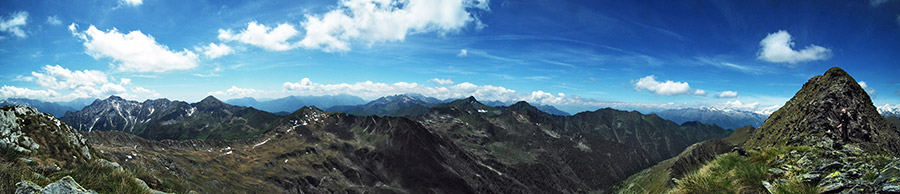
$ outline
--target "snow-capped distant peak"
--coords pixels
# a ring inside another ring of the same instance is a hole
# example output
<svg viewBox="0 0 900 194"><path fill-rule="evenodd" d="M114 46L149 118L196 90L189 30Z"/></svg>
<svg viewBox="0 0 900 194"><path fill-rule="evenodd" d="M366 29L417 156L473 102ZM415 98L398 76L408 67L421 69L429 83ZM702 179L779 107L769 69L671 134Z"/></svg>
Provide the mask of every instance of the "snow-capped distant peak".
<svg viewBox="0 0 900 194"><path fill-rule="evenodd" d="M884 104L880 106L878 106L876 107L879 113L884 116L896 116L900 117L900 104L894 105L888 104Z"/></svg>

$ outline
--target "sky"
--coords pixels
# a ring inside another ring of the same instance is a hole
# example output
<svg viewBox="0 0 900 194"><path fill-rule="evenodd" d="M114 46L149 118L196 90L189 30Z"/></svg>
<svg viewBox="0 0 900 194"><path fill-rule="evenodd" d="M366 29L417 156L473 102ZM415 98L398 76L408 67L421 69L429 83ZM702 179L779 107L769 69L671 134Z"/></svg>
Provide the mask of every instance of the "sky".
<svg viewBox="0 0 900 194"><path fill-rule="evenodd" d="M551 105L572 113L606 107L647 111L675 108L716 107L770 113L790 99L810 77L823 74L829 67L842 67L866 89L876 106L900 108L900 0L842 1L661 1L451 0L222 1L123 0L119 1L39 1L1 0L0 15L0 98L29 98L50 101L67 101L79 98L105 98L113 94L137 101L160 98L195 102L211 94L222 100L246 97L269 99L292 96L351 94L369 100L393 94L416 93L441 99L473 96L483 101L521 101Z"/></svg>

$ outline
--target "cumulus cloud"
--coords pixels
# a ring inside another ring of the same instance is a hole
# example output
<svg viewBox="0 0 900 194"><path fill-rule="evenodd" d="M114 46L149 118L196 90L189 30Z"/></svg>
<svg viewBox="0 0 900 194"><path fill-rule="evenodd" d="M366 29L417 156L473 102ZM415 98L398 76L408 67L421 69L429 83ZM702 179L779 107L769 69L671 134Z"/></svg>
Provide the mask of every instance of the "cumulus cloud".
<svg viewBox="0 0 900 194"><path fill-rule="evenodd" d="M759 102L749 103L743 103L739 100L735 100L733 101L729 101L725 102L724 106L728 108L741 109L755 109L759 104Z"/></svg>
<svg viewBox="0 0 900 194"><path fill-rule="evenodd" d="M461 49L459 53L456 55L459 57L465 57L469 54L468 53L467 49Z"/></svg>
<svg viewBox="0 0 900 194"><path fill-rule="evenodd" d="M16 97L36 99L51 101L58 101L71 100L76 98L95 97L103 97L111 95L117 95L130 98L136 98L140 96L159 96L159 94L151 90L140 87L133 88L133 93L129 93L125 86L132 84L132 80L127 78L120 78L117 83L105 73L94 70L70 70L58 65L46 65L36 72L31 72L31 76L19 76L15 79L23 81L32 82L45 89L20 88L13 86L4 86L0 93L0 98L9 98Z"/></svg>
<svg viewBox="0 0 900 194"><path fill-rule="evenodd" d="M657 81L655 75L651 75L644 77L637 80L632 80L632 83L636 91L646 90L650 92L655 94L668 96L683 95L706 95L706 91L702 90L692 90L687 82L677 82L669 80L662 82Z"/></svg>
<svg viewBox="0 0 900 194"><path fill-rule="evenodd" d="M209 43L211 44L199 47L197 47L194 49L201 53L205 56L210 59L214 59L223 56L228 55L233 53L234 51L230 46L223 44L219 43L221 44Z"/></svg>
<svg viewBox="0 0 900 194"><path fill-rule="evenodd" d="M444 85L453 84L454 82L450 79L445 79L433 78L429 80L428 81L440 84L440 85Z"/></svg>
<svg viewBox="0 0 900 194"><path fill-rule="evenodd" d="M16 12L11 14L7 17L0 16L0 31L7 33L20 38L24 38L28 36L22 28L27 24L27 19L29 15L27 11ZM4 36L0 36L0 39L4 38Z"/></svg>
<svg viewBox="0 0 900 194"><path fill-rule="evenodd" d="M803 62L828 59L831 54L831 50L817 45L810 45L801 50L794 50L794 44L793 39L789 33L781 29L780 31L769 34L760 42L761 49L758 53L758 59L765 61L777 63L787 63L794 64L799 62Z"/></svg>
<svg viewBox="0 0 900 194"><path fill-rule="evenodd" d="M719 92L718 98L734 98L738 96L738 93L735 91L724 91L720 93Z"/></svg>
<svg viewBox="0 0 900 194"><path fill-rule="evenodd" d="M47 23L51 25L61 25L62 23L59 19L57 15L53 15L55 16L48 16L46 22Z"/></svg>
<svg viewBox="0 0 900 194"><path fill-rule="evenodd" d="M254 96L260 96L261 94L265 94L269 93L261 90L260 90L245 88L241 88L234 86L232 86L232 87L224 91L218 91L207 93L210 95L217 96L215 97L226 99L238 98Z"/></svg>
<svg viewBox="0 0 900 194"><path fill-rule="evenodd" d="M55 91L51 90L34 90L26 88L22 88L11 86L3 85L5 86L0 87L0 99L11 98L18 98L41 99L53 99L59 97L59 93Z"/></svg>
<svg viewBox="0 0 900 194"><path fill-rule="evenodd" d="M484 27L474 10L489 11L488 0L341 0L335 8L321 15L306 15L306 19L300 23L299 30L293 25L286 23L279 24L274 28L255 22L249 22L247 28L236 33L229 29L220 29L218 39L226 41L236 41L274 51L288 50L299 47L320 50L327 52L342 52L351 50L351 42L362 42L370 45L380 42L390 42L403 41L407 35L423 33L435 33L442 35L458 31L468 24L474 23L477 30ZM301 40L292 41L295 37Z"/></svg>
<svg viewBox="0 0 900 194"><path fill-rule="evenodd" d="M693 95L700 96L704 96L708 93L704 90L698 89L696 89L693 94Z"/></svg>
<svg viewBox="0 0 900 194"><path fill-rule="evenodd" d="M162 72L174 70L181 70L195 68L198 64L198 56L194 53L186 49L177 52L171 50L166 46L159 43L151 36L143 34L141 31L132 31L126 34L121 33L115 28L105 32L97 29L93 24L85 32L77 32L77 25L73 23L68 29L76 36L83 40L86 51L89 55L96 59L103 58L110 58L117 62L118 70L122 71L141 72Z"/></svg>
<svg viewBox="0 0 900 194"><path fill-rule="evenodd" d="M293 25L285 23L280 24L273 28L260 24L255 21L251 21L246 28L235 34L232 30L219 29L218 39L225 41L235 41L259 47L273 51L281 51L295 48L298 45L287 41L299 33Z"/></svg>
<svg viewBox="0 0 900 194"><path fill-rule="evenodd" d="M136 6L138 6L142 4L143 2L143 0L121 0L119 1L121 5Z"/></svg>
<svg viewBox="0 0 900 194"><path fill-rule="evenodd" d="M106 74L102 72L93 70L72 71L57 65L52 66L47 65L43 67L41 72L32 72L32 78L28 80L33 80L40 86L52 89L75 89L83 87L89 87L100 86L109 82Z"/></svg>
<svg viewBox="0 0 900 194"><path fill-rule="evenodd" d="M342 0L336 8L322 15L308 15L306 19L302 24L307 35L300 41L300 45L309 49L321 49L328 52L350 50L350 41L357 40L371 44L381 42L403 41L408 34L435 32L441 34L457 31L470 23L475 23L477 27L483 25L475 14L469 10L488 10L488 0L384 0L380 1L366 0Z"/></svg>

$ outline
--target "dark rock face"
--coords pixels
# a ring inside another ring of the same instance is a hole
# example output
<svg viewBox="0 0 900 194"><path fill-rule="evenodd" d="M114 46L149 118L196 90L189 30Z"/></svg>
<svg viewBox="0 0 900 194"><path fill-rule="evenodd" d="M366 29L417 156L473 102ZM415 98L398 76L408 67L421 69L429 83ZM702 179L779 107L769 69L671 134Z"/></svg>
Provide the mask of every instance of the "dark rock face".
<svg viewBox="0 0 900 194"><path fill-rule="evenodd" d="M66 114L62 120L77 129L85 132L116 130L134 134L149 139L226 139L245 138L264 133L269 129L278 116L251 108L230 105L210 96L197 103L191 104L180 101L170 101L166 99L147 100L141 103L134 101L128 101L116 96L103 100L99 100L79 111Z"/></svg>
<svg viewBox="0 0 900 194"><path fill-rule="evenodd" d="M839 122L841 109L847 109L850 114L851 141L860 142L863 149L881 152L888 152L894 155L900 154L900 135L897 131L890 128L888 122L877 111L868 95L847 72L835 67L830 69L823 75L813 77L802 87L790 101L786 102L784 106L772 114L747 143L746 147L750 148L759 146L792 144L803 143L797 138L812 135L822 135L828 130L834 131Z"/></svg>

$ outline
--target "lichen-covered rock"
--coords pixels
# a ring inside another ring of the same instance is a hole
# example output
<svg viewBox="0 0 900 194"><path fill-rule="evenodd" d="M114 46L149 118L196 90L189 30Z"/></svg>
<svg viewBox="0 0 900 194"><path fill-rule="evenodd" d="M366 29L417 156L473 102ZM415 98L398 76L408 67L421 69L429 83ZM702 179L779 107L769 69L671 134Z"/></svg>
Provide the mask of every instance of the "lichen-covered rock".
<svg viewBox="0 0 900 194"><path fill-rule="evenodd" d="M97 192L90 190L85 189L79 184L70 176L67 176L54 183L52 183L43 188L33 183L26 181L22 181L16 184L16 194L82 194L97 194Z"/></svg>
<svg viewBox="0 0 900 194"><path fill-rule="evenodd" d="M27 181L20 181L20 182L16 184L16 189L15 194L33 194L40 193L42 189L41 188L41 187L31 182Z"/></svg>
<svg viewBox="0 0 900 194"><path fill-rule="evenodd" d="M29 155L36 153L40 155L50 156L58 161L69 162L84 162L93 159L90 148L86 143L84 138L74 129L64 124L55 117L49 114L40 112L32 108L24 106L5 106L0 108L0 147Z"/></svg>

